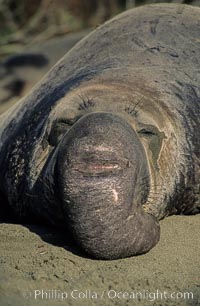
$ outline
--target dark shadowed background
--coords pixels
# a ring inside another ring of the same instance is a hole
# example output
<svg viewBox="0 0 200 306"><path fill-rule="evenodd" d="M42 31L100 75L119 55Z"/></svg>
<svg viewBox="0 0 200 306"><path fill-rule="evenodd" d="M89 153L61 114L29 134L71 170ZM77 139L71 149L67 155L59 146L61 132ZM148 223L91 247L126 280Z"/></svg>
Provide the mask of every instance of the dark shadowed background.
<svg viewBox="0 0 200 306"><path fill-rule="evenodd" d="M200 0L171 0L167 1L157 0L36 0L32 1L28 0L0 0L0 114L5 111L22 97L29 92L33 86L57 61L83 37L98 26L115 15L127 9L144 4L164 2L173 2L189 4L199 6Z"/></svg>

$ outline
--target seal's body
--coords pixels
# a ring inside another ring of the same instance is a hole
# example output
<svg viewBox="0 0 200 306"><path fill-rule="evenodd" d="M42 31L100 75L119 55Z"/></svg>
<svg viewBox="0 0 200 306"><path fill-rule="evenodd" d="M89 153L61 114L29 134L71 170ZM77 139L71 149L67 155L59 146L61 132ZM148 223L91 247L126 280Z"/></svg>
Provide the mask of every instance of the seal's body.
<svg viewBox="0 0 200 306"><path fill-rule="evenodd" d="M18 106L14 107L1 117L0 136L1 147L0 158L0 181L1 195L13 214L21 220L43 220L71 231L81 247L95 257L110 259L145 253L159 241L159 229L158 220L170 214L193 214L199 212L200 202L199 192L200 180L199 174L200 142L199 122L200 114L200 44L199 40L200 26L200 9L183 5L162 4L145 6L125 12L97 29L74 47L49 73Z"/></svg>

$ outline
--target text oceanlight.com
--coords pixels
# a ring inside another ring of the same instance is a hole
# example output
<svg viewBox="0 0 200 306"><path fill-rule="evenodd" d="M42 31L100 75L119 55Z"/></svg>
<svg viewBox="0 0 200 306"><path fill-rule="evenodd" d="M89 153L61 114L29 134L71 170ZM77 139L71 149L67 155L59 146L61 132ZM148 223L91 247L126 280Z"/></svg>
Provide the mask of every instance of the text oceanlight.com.
<svg viewBox="0 0 200 306"><path fill-rule="evenodd" d="M83 290L75 289L71 291L64 291L55 289L49 290L41 289L37 289L32 291L24 293L24 297L33 299L38 300L59 300L63 301L67 299L78 299L76 300L89 299L93 300L102 299L108 299L112 300L116 299L121 300L147 300L151 301L160 300L178 300L182 299L186 300L193 299L194 297L192 292L174 292L162 291L158 290L150 292L149 290L145 290L135 291L137 290L129 291L118 291L113 289L107 290L98 291L92 290L86 289L88 290Z"/></svg>

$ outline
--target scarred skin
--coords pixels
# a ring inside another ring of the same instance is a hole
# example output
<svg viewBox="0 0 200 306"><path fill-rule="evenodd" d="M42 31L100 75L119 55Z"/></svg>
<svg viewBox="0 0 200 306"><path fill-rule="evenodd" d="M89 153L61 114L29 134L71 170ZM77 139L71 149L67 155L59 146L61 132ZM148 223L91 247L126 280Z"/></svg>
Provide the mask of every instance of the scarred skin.
<svg viewBox="0 0 200 306"><path fill-rule="evenodd" d="M172 214L194 214L200 211L200 180L199 176L200 144L199 120L200 116L200 43L199 39L200 25L200 9L182 5L163 4L146 6L125 12L94 31L73 48L47 75L19 105L14 107L1 117L0 134L0 192L8 211L20 221L46 222L56 226L62 226L67 235L71 232L79 246L92 256L104 259L113 259L144 253L151 249L159 240L159 227L158 220Z"/></svg>

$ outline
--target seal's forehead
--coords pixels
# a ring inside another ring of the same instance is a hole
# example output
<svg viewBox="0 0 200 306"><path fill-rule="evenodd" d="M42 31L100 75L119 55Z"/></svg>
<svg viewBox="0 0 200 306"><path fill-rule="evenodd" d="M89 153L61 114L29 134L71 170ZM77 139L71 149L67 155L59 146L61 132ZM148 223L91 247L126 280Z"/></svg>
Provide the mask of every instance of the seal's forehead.
<svg viewBox="0 0 200 306"><path fill-rule="evenodd" d="M115 83L114 81L110 82L108 81L104 83L86 82L81 86L71 90L61 99L57 103L51 114L51 118L62 118L67 117L67 120L72 122L73 118L81 116L91 112L108 112L121 114L128 117L127 120L132 119L138 122L151 125L158 125L161 129L164 124L165 118L163 108L161 112L158 106L161 102L158 97L155 89L151 92L144 90L144 82L140 88L135 83L135 87L131 84Z"/></svg>

